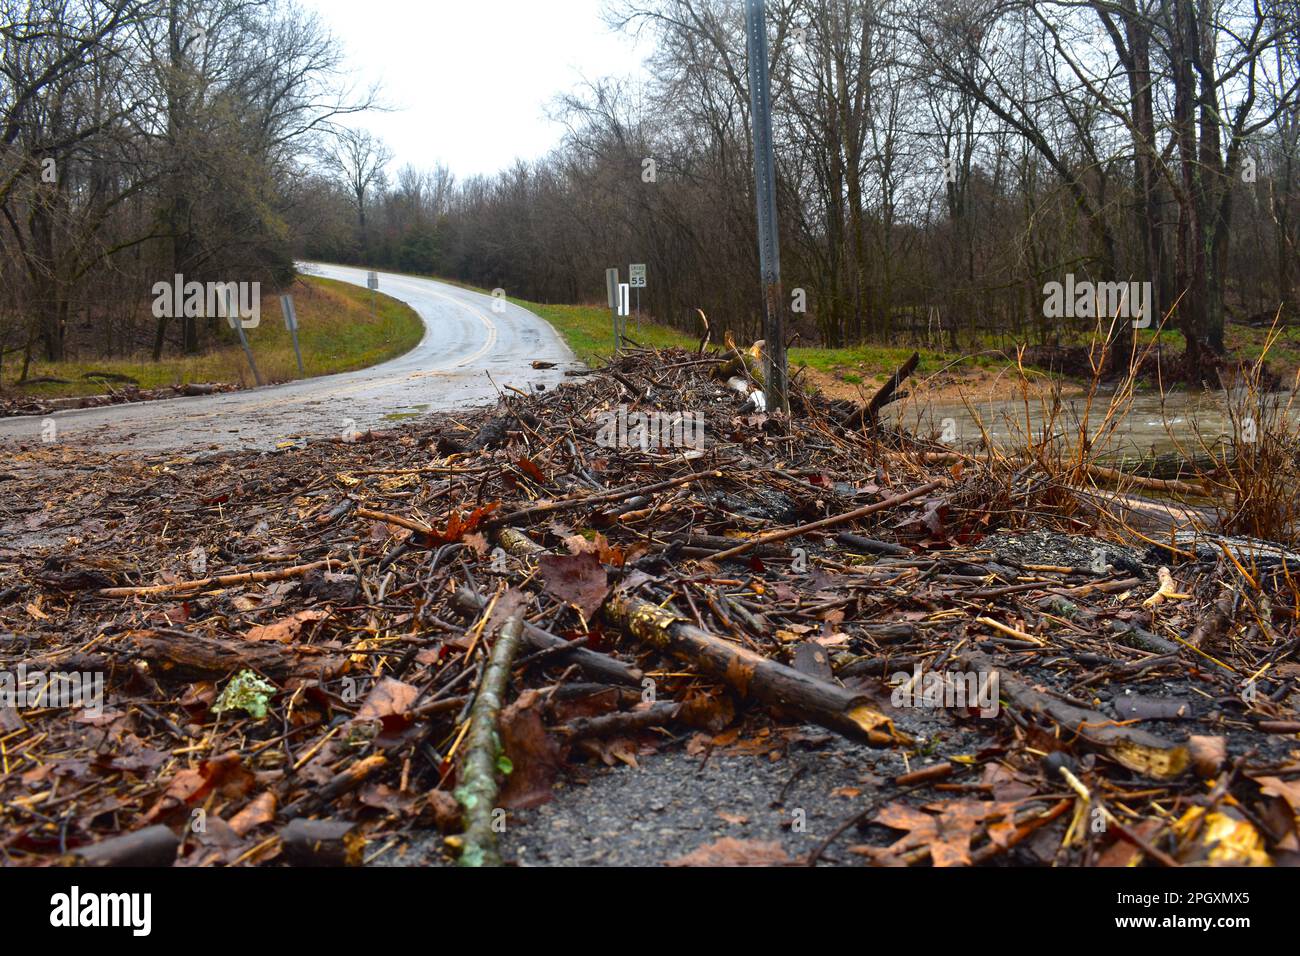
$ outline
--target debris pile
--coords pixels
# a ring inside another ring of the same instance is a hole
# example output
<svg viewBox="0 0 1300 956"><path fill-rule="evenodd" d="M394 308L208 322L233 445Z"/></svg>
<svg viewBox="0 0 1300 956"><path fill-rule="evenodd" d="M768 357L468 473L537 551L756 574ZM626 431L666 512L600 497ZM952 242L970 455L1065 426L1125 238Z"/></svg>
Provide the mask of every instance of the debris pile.
<svg viewBox="0 0 1300 956"><path fill-rule="evenodd" d="M42 397L19 394L9 398L0 396L0 418L20 416L37 416L70 409L94 408L186 397L220 394L238 390L239 386L231 383L191 383L160 388L142 388L132 380L114 373L88 374L82 379L107 388L102 394L61 398ZM69 380L45 378L29 380L25 385L54 384L72 384ZM113 382L118 382L121 387L114 388Z"/></svg>
<svg viewBox="0 0 1300 956"><path fill-rule="evenodd" d="M1247 544L1119 541L1085 495L1022 462L958 460L876 425L876 414L796 393L793 419L770 414L734 383L735 357L636 350L551 392L508 392L496 408L302 448L152 460L99 457L62 445L13 455L0 476L0 853L7 864L358 865L421 831L440 830L447 861L496 863L496 818L556 797L575 766L630 761L657 746L741 747L756 734L810 725L863 746L899 751L912 769L872 787L804 860L886 865L1279 863L1299 859L1300 773L1295 566L1285 556L1255 563ZM746 855L731 846L697 853L704 862ZM668 855L690 863L693 846Z"/></svg>

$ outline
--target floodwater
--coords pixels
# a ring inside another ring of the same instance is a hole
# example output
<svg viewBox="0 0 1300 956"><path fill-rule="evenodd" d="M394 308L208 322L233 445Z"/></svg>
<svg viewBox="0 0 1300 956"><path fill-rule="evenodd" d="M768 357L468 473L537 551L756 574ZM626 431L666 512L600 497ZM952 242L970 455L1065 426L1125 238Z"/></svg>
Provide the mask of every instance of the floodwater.
<svg viewBox="0 0 1300 956"><path fill-rule="evenodd" d="M1202 459L1213 451L1220 458L1234 437L1246 442L1283 416L1300 422L1300 404L1293 393L1274 393L1252 401L1239 393L1197 390L1160 394L1138 394L1121 401L1110 394L1094 395L1090 406L1086 397L1062 399L1054 414L1049 400L971 400L967 403L935 403L903 402L889 408L887 417L911 431L963 450L978 449L989 443L1002 449L1023 447L1031 441L1042 442L1048 422L1054 433L1074 448L1086 421L1088 434L1101 459L1126 466L1168 458L1189 456ZM1112 401L1117 409L1112 421L1105 422Z"/></svg>

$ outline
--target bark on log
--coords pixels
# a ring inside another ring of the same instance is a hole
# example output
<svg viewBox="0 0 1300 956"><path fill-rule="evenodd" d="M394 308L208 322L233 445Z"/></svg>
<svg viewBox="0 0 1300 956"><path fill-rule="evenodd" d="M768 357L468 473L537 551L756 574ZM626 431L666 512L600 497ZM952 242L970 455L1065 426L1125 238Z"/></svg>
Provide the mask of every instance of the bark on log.
<svg viewBox="0 0 1300 956"><path fill-rule="evenodd" d="M387 758L381 754L375 754L357 761L345 770L337 774L323 786L306 794L301 798L283 809L283 815L291 817L309 807L331 802L358 787L377 771L387 765Z"/></svg>
<svg viewBox="0 0 1300 956"><path fill-rule="evenodd" d="M358 831L355 823L330 820L316 820L300 818L293 820L279 832L287 861L298 866L323 867L361 866L364 859L365 837Z"/></svg>
<svg viewBox="0 0 1300 956"><path fill-rule="evenodd" d="M702 630L669 611L619 592L603 606L607 622L641 641L670 654L729 685L742 696L785 707L822 726L881 746L908 740L894 728L889 718L875 710L868 699L839 685L815 678Z"/></svg>
<svg viewBox="0 0 1300 956"><path fill-rule="evenodd" d="M1224 587L1215 603L1196 625L1188 639L1188 644L1194 648L1200 648L1203 644L1214 641L1226 633L1231 626L1235 596L1231 589Z"/></svg>
<svg viewBox="0 0 1300 956"><path fill-rule="evenodd" d="M914 552L910 549L898 544L882 541L847 532L836 535L835 541L848 550L860 554L872 554L890 556L913 556Z"/></svg>
<svg viewBox="0 0 1300 956"><path fill-rule="evenodd" d="M964 666L979 673L998 674L999 697L1022 711L1045 716L1069 734L1062 741L1068 744L1076 739L1104 752L1117 762L1135 772L1158 779L1171 779L1183 774L1191 759L1187 747L1145 731L1120 725L1106 714L1074 706L1033 689L1006 671L1000 670L986 655L970 652L960 656Z"/></svg>
<svg viewBox="0 0 1300 956"><path fill-rule="evenodd" d="M514 556L523 558L542 553L546 550L518 529L510 528L502 528L497 535L498 544L508 553Z"/></svg>
<svg viewBox="0 0 1300 956"><path fill-rule="evenodd" d="M1127 485L1147 490L1201 497L1213 497L1211 491L1201 482L1190 483L1174 479L1163 479L1149 478L1128 473L1117 469L1090 463L1087 467L1087 473L1094 478L1114 484Z"/></svg>
<svg viewBox="0 0 1300 956"><path fill-rule="evenodd" d="M615 713L594 717L577 718L559 728L560 733L572 739L583 739L608 736L637 731L660 726L676 718L682 705L675 702L656 702L646 709Z"/></svg>
<svg viewBox="0 0 1300 956"><path fill-rule="evenodd" d="M1119 621L1112 621L1112 627L1118 636L1117 641L1123 645L1166 655L1172 654L1176 655L1180 650L1180 646L1157 636L1142 628Z"/></svg>
<svg viewBox="0 0 1300 956"><path fill-rule="evenodd" d="M271 571L239 573L162 585L100 589L95 593L101 597L153 596L173 594L210 588L225 588L249 584L275 582L303 576L314 570L327 569L338 561L327 560Z"/></svg>
<svg viewBox="0 0 1300 956"><path fill-rule="evenodd" d="M100 867L170 867L175 861L181 840L165 825L156 825L141 830L110 838L90 846L77 849L71 855L73 865Z"/></svg>
<svg viewBox="0 0 1300 956"><path fill-rule="evenodd" d="M891 402L898 388L915 370L919 364L919 353L914 352L909 358L875 394L867 404L850 415L842 423L844 427L857 429L868 423L875 424L879 417L880 410Z"/></svg>
<svg viewBox="0 0 1300 956"><path fill-rule="evenodd" d="M251 669L277 680L292 676L320 676L328 679L340 676L348 667L347 658L324 654L317 648L285 645L274 642L257 642L225 640L193 633L141 631L127 635L123 646L134 655L156 666L155 677L184 680L201 680L217 678L245 669Z"/></svg>

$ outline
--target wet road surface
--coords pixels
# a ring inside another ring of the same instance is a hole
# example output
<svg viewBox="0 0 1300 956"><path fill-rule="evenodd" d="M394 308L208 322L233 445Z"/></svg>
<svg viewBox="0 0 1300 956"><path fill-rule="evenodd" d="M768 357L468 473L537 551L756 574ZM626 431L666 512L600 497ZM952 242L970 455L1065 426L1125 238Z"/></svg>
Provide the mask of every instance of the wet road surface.
<svg viewBox="0 0 1300 956"><path fill-rule="evenodd" d="M415 349L391 361L367 369L231 393L58 412L51 415L0 419L0 449L43 440L51 431L46 420L54 421L53 439L108 451L264 450L298 438L321 438L384 427L421 414L493 403L503 388L553 387L576 360L555 330L541 318L513 304L429 279L379 273L380 292L410 305L425 323L427 333ZM305 263L303 272L365 286L366 270L340 266ZM535 359L558 364L553 370L535 370L530 366Z"/></svg>

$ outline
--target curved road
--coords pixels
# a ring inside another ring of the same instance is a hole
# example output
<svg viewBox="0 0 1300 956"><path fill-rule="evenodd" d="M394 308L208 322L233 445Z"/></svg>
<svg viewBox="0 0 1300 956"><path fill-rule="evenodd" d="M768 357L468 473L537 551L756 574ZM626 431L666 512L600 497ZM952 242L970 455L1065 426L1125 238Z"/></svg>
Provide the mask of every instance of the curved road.
<svg viewBox="0 0 1300 956"><path fill-rule="evenodd" d="M380 292L411 305L426 325L426 334L417 348L391 361L367 369L226 394L65 411L52 414L58 441L105 450L199 450L272 448L285 441L341 435L353 428L363 432L423 413L492 403L499 388L557 384L576 359L551 325L526 310L504 301L495 312L492 297L423 278L380 273ZM0 418L0 448L41 441L44 417ZM302 272L365 286L367 270L311 263L301 265ZM558 364L553 370L535 370L530 366L535 359ZM311 355L303 356L309 370Z"/></svg>

